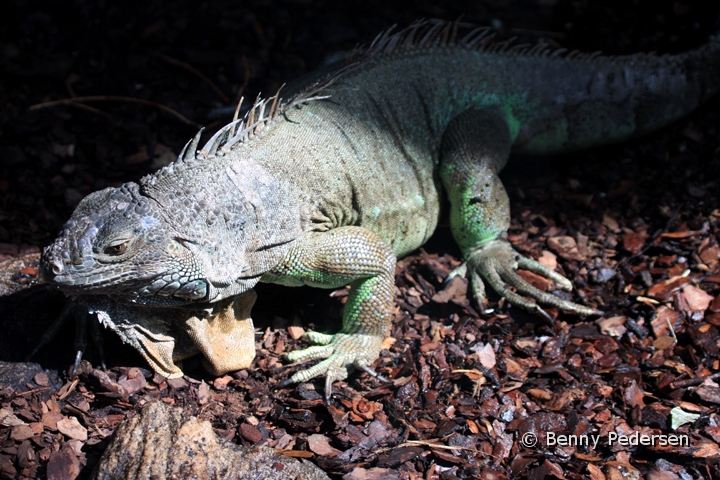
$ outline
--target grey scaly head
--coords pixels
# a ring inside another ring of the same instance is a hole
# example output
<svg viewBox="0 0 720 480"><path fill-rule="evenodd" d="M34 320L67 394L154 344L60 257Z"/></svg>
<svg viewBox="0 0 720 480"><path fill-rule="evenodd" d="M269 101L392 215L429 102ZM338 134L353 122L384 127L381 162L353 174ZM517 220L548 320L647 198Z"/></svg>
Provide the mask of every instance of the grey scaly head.
<svg viewBox="0 0 720 480"><path fill-rule="evenodd" d="M47 280L56 285L67 294L106 294L110 291L116 298L135 303L171 306L204 299L208 293L208 285L204 279L201 266L181 237L173 234L164 221L164 215L157 203L141 193L139 185L129 182L119 188L108 188L90 195L81 201L57 240L45 249L42 259L42 270Z"/></svg>
<svg viewBox="0 0 720 480"><path fill-rule="evenodd" d="M170 307L196 302L213 302L245 292L254 286L285 252L284 246L296 236L298 227L287 217L296 212L281 206L286 196L281 187L250 159L228 165L219 161L232 145L257 131L258 121L242 128L247 122L235 121L219 131L202 149L197 148L202 130L185 147L176 162L134 183L93 193L81 201L56 241L44 250L41 266L45 279L69 295L111 295L119 302ZM262 113L265 102L257 102L252 111Z"/></svg>

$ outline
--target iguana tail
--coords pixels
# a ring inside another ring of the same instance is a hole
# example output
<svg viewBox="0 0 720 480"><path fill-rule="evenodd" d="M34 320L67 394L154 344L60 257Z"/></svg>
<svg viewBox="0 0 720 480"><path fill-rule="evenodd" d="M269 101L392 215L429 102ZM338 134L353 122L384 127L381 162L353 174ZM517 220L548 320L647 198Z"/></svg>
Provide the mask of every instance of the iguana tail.
<svg viewBox="0 0 720 480"><path fill-rule="evenodd" d="M688 52L666 57L676 61L682 65L688 73L688 83L694 86L697 91L698 101L702 102L717 94L720 90L720 30L718 30L706 43L695 49Z"/></svg>
<svg viewBox="0 0 720 480"><path fill-rule="evenodd" d="M536 108L537 115L529 115L512 147L515 152L545 154L571 151L620 141L657 130L690 113L702 103L720 91L720 32L703 45L688 52L672 55L637 54L626 56L599 56L589 59L579 59L572 54L563 57L538 60L535 67L547 78L563 78L563 89L569 93L559 97L546 97L543 108Z"/></svg>

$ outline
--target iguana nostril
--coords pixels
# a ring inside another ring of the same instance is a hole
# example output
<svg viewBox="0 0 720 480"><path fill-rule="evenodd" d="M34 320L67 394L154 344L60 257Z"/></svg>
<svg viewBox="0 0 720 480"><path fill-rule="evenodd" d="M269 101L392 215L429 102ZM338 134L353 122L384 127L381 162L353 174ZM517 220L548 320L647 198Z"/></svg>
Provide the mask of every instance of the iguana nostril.
<svg viewBox="0 0 720 480"><path fill-rule="evenodd" d="M55 278L64 272L64 266L62 260L56 256L46 251L42 258L40 266L41 274L45 281L51 282L55 280Z"/></svg>
<svg viewBox="0 0 720 480"><path fill-rule="evenodd" d="M51 265L52 272L55 276L59 275L63 272L64 268L63 264L62 263L59 259L55 258L54 258L50 261Z"/></svg>

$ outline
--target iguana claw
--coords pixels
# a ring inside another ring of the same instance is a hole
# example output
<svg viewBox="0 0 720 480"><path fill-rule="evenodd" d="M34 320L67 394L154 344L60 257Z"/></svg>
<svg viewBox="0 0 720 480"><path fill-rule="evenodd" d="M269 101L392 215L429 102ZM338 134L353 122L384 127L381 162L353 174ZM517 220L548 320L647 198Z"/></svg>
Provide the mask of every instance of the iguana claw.
<svg viewBox="0 0 720 480"><path fill-rule="evenodd" d="M564 290L571 291L573 286L570 281L558 273L542 265L536 261L525 257L515 252L509 242L502 240L495 240L466 256L468 260L451 273L448 278L459 275L464 275L469 278L474 297L481 307L485 301L485 290L483 279L496 291L511 303L542 314L548 319L548 315L541 308L538 303L554 307L564 311L575 313L583 316L596 315L603 315L601 311L565 300L546 292L540 290L530 284L517 274L516 269L521 268L536 273L552 280ZM529 299L513 291L510 287L514 287L518 292L529 296Z"/></svg>
<svg viewBox="0 0 720 480"><path fill-rule="evenodd" d="M382 338L374 335L340 333L333 335L329 335L316 332L309 332L303 337L312 342L319 344L305 349L288 353L285 357L291 361L303 361L313 359L325 359L319 363L307 369L298 372L278 386L283 387L295 383L302 383L319 376L325 375L325 399L329 402L332 392L332 386L333 382L347 378L350 369L357 368L384 382L388 381L371 368L370 364L377 359L382 348Z"/></svg>

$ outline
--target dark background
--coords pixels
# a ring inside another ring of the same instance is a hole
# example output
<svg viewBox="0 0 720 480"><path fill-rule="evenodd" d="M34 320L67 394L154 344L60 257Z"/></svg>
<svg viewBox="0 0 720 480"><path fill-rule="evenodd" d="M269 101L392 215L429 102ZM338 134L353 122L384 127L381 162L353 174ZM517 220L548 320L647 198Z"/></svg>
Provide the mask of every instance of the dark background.
<svg viewBox="0 0 720 480"><path fill-rule="evenodd" d="M331 55L371 41L378 32L395 24L404 26L420 18L457 19L473 24L497 26L501 39L516 35L525 41L543 39L557 45L589 51L601 50L608 54L626 54L638 51L677 52L699 44L715 28L718 6L713 1L571 1L567 0L469 1L219 1L211 2L177 1L114 2L108 1L5 1L0 23L0 241L0 254L47 246L82 197L97 189L135 179L154 170L178 151L197 130L155 107L120 101L87 102L82 106L56 106L29 112L28 107L74 96L120 96L149 100L173 109L197 124L211 127L206 136L229 119L208 117L214 107L233 105L241 95L250 100L260 92L270 95L284 82L316 68ZM167 60L163 56L191 65L218 86L222 97L190 71Z"/></svg>

